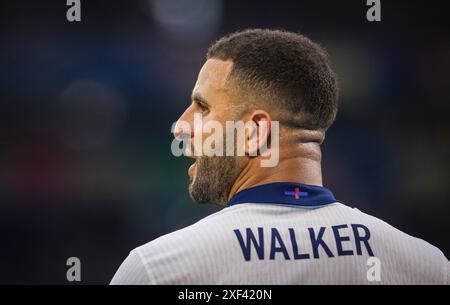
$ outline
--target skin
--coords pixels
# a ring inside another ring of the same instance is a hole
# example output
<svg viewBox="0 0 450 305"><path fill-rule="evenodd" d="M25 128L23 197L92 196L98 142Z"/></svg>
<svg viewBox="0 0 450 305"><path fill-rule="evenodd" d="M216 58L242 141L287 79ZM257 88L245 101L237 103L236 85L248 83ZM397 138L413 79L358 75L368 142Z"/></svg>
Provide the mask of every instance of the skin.
<svg viewBox="0 0 450 305"><path fill-rule="evenodd" d="M290 128L280 125L280 143L279 164L274 167L261 167L261 156L249 157L251 156L236 157L234 166L237 172L231 184L227 199L231 199L239 191L256 186L274 182L297 182L306 184L322 186L321 161L320 143L323 139L324 131L310 131ZM243 96L236 87L230 84L227 80L233 66L233 62L216 59L208 59L201 69L192 94L192 102L178 120L187 122L190 126L190 133L177 125L174 130L174 135L177 139L188 135L194 142L194 113L202 113L204 123L211 120L217 120L224 125L227 120L240 120L245 121L252 120L259 126L263 122L271 122L273 119L270 114L280 113L279 109L272 109L268 106L260 105L254 107L255 103L248 104L245 112L237 109L242 108L242 101L239 97ZM270 137L270 128L263 128L256 140L259 145ZM191 184L195 181L197 175L206 174L197 172L195 165L190 167ZM248 141L250 141L250 135L246 134L245 150L248 151ZM235 101L241 101L239 106Z"/></svg>

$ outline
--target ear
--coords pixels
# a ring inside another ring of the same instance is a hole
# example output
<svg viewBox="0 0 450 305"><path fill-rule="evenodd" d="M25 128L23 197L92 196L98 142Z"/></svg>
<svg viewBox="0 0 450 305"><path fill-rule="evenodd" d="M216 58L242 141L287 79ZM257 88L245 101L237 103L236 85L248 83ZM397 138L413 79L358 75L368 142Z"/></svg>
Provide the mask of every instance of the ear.
<svg viewBox="0 0 450 305"><path fill-rule="evenodd" d="M267 148L267 143L270 137L271 131L271 124L272 120L270 116L266 111L262 110L256 110L250 115L249 120L246 124L246 145L245 149L246 155L252 156L256 156L262 152L261 150Z"/></svg>

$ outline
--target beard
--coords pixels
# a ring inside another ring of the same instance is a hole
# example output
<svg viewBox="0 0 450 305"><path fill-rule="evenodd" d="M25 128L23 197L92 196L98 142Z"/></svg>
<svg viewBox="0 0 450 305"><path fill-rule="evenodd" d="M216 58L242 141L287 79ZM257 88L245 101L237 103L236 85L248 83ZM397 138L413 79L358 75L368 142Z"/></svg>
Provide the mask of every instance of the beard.
<svg viewBox="0 0 450 305"><path fill-rule="evenodd" d="M223 206L227 204L229 195L232 187L241 171L240 169L238 157L228 156L217 156L207 157L203 156L196 159L196 173L190 178L189 189L189 194L193 201L201 204L208 203Z"/></svg>

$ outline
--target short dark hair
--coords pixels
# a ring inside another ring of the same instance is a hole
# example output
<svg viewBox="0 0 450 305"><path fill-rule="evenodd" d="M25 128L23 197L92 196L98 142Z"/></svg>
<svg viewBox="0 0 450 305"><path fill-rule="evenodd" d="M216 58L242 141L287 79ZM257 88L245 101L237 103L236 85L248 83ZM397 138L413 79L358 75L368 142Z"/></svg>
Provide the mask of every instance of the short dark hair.
<svg viewBox="0 0 450 305"><path fill-rule="evenodd" d="M260 100L266 99L280 110L281 115L280 122L284 120L296 127L314 130L321 129L325 130L330 127L336 117L337 109L338 89L336 77L330 66L327 54L324 49L303 35L285 31L264 29L251 29L233 33L218 40L210 47L207 53L207 59L233 60L233 67L229 77L238 79L238 84L247 90L253 90Z"/></svg>

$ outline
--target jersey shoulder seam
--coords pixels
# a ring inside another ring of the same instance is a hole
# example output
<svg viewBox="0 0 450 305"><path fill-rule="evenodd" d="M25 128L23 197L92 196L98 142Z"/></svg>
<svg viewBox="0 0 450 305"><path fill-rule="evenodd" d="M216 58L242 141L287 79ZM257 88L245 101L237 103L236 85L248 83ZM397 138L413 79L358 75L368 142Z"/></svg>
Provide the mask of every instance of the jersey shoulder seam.
<svg viewBox="0 0 450 305"><path fill-rule="evenodd" d="M146 263L142 254L139 248L139 247L131 251L135 251L142 265L143 265L150 282L151 285L156 285L156 281L150 268L147 263Z"/></svg>

